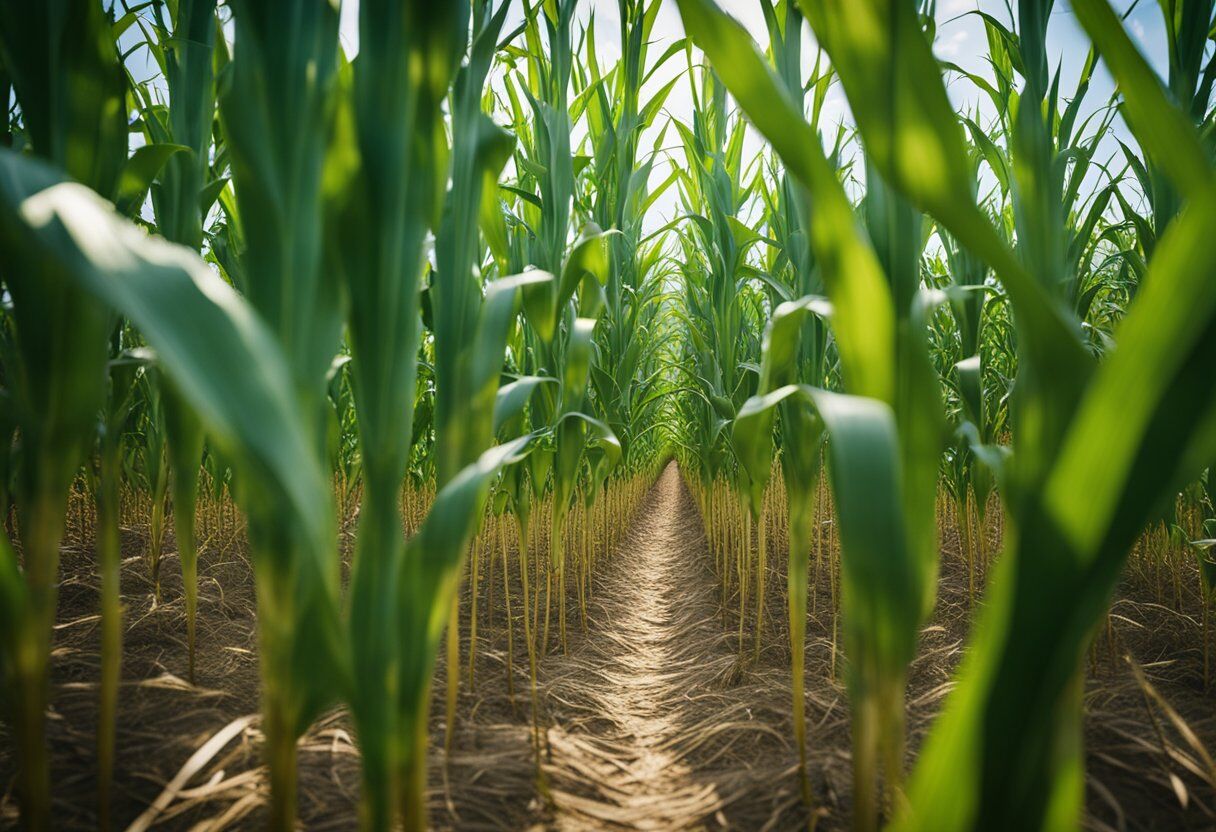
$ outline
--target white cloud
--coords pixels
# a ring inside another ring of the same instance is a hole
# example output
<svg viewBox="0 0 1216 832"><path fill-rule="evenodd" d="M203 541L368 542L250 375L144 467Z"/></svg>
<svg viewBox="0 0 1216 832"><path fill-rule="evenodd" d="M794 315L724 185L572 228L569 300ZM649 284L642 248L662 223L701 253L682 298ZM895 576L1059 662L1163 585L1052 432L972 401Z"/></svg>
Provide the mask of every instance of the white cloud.
<svg viewBox="0 0 1216 832"><path fill-rule="evenodd" d="M767 29L761 5L755 0L719 0L719 6L742 24L758 43L764 44L768 42Z"/></svg>
<svg viewBox="0 0 1216 832"><path fill-rule="evenodd" d="M1129 20L1129 27L1134 35L1139 40L1141 44L1147 45L1146 31L1142 22L1139 19L1133 18Z"/></svg>
<svg viewBox="0 0 1216 832"><path fill-rule="evenodd" d="M943 5L941 10L945 15L952 16L977 8L977 4L976 0L948 0Z"/></svg>
<svg viewBox="0 0 1216 832"><path fill-rule="evenodd" d="M969 34L965 29L960 29L945 37L939 37L935 45L936 52L940 57L953 58L959 55L962 47L969 38Z"/></svg>

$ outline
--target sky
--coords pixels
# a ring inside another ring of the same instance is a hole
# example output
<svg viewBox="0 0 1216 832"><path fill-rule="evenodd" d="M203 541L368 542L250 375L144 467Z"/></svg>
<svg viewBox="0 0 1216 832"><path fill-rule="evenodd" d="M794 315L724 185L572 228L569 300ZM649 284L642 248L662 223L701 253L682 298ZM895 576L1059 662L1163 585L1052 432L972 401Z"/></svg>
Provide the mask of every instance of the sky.
<svg viewBox="0 0 1216 832"><path fill-rule="evenodd" d="M938 0L936 9L938 24L935 51L939 58L959 64L962 68L985 76L989 75L985 60L987 45L982 20L970 11L983 10L1006 22L1010 19L1005 0ZM1090 46L1067 0L1057 0L1050 21L1047 44L1053 65L1058 62L1062 72L1061 90L1069 97ZM1149 61L1163 76L1168 61L1160 5L1152 0L1141 0L1126 20L1128 30ZM596 19L596 47L602 66L610 66L620 55L617 0L584 0L577 15L581 26L593 13ZM668 44L684 36L676 0L662 0L652 35L651 58L657 58ZM761 49L767 45L767 32L759 0L717 0L720 6L743 24ZM358 0L343 0L341 11L340 41L349 57L358 52ZM952 80L948 90L957 107L992 112L985 98L966 80ZM1107 104L1115 89L1109 74L1099 65L1090 87L1083 115ZM677 83L667 101L666 114L681 120L689 120L693 104L687 83ZM847 102L838 86L833 87L825 102L823 124L850 123ZM643 100L684 69L684 60L677 56L651 78L643 92ZM658 228L678 213L674 191L657 203L646 226ZM805 27L803 56L809 70L817 54L809 27ZM522 0L506 0L513 5L506 27L511 30L523 18ZM752 132L745 147L745 158L752 158L762 141ZM1097 154L1100 161L1116 152L1118 144L1109 139ZM1127 128L1117 119L1114 128L1116 138L1129 141ZM1125 12L1135 0L1113 0L1116 11ZM655 183L667 174L661 162L655 168ZM644 136L643 147L650 147Z"/></svg>
<svg viewBox="0 0 1216 832"><path fill-rule="evenodd" d="M979 9L1007 21L1006 0L939 0L937 7L938 30L935 51L940 58L955 62L968 71L985 71L986 38L980 17L967 13ZM1087 55L1089 43L1066 0L1057 0L1049 26L1049 53L1060 61L1065 79L1075 79ZM1167 59L1163 24L1158 4L1149 0L1139 3L1126 22L1130 33L1154 66L1163 74ZM584 0L580 21L593 13L597 21L597 51L607 62L620 56L618 37L619 19L616 0ZM718 5L742 23L762 49L767 45L767 32L759 0L718 0ZM668 44L685 35L675 0L663 0L652 35L657 47L650 52L656 56ZM344 0L341 15L341 42L349 55L358 52L358 0ZM1105 71L1099 68L1089 95L1095 102L1105 102L1113 91L1113 84ZM691 99L686 89L677 84L667 108L678 117L691 111ZM828 103L830 116L847 117L847 107L839 90L834 88ZM657 73L648 86L657 90L682 63L673 59L668 73ZM809 67L815 56L813 39L807 26L804 31L804 57ZM952 90L957 102L976 100L975 90ZM1114 0L1115 9L1123 13L1131 4L1131 0ZM522 2L508 0L520 8L512 14L516 23L522 16Z"/></svg>
<svg viewBox="0 0 1216 832"><path fill-rule="evenodd" d="M936 11L938 24L935 51L939 58L956 63L966 70L987 76L987 42L982 19L969 11L982 10L1008 23L1010 17L1004 0L938 0ZM1049 23L1048 46L1053 65L1058 61L1062 74L1061 88L1069 96L1088 54L1089 43L1067 0L1057 0ZM1165 74L1167 57L1164 28L1158 3L1144 0L1135 6L1126 23L1132 37L1158 72ZM620 57L618 8L616 0L585 0L578 16L581 22L594 13L596 20L596 47L603 67ZM675 0L662 0L652 35L651 57L656 59L667 45L685 35ZM759 0L717 0L718 4L745 26L761 49L767 46L768 36ZM1106 104L1114 91L1114 82L1100 65L1091 83L1083 115ZM342 10L341 40L349 55L358 49L358 0L345 0ZM948 88L957 107L970 109L977 106L991 114L987 100L968 82L954 79ZM824 125L851 122L846 99L837 85L829 92L822 117ZM693 103L687 84L677 83L667 101L666 111L676 119L689 120ZM657 203L645 225L650 229L659 228L678 213L674 190ZM674 58L650 79L642 97L660 88L685 67L682 58ZM817 52L809 27L804 27L804 59L808 73ZM751 158L762 142L753 132L749 136L744 158ZM1117 143L1108 140L1097 155L1101 160L1117 152ZM515 7L508 29L522 18L522 2L510 0ZM1115 136L1127 142L1130 137L1122 122L1115 124ZM1115 9L1122 14L1134 0L1114 0ZM655 183L667 174L660 163L653 174Z"/></svg>

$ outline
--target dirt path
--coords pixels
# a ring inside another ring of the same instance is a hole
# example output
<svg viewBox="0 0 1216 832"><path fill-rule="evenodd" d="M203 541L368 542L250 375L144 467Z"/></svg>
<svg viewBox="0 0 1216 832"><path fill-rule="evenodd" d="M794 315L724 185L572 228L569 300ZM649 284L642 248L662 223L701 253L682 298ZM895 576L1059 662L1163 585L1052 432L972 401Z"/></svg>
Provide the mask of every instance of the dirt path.
<svg viewBox="0 0 1216 832"><path fill-rule="evenodd" d="M454 746L445 754L443 657L434 683L428 799L432 828L463 830L708 829L805 830L808 810L801 804L790 722L789 653L783 613L785 577L781 558L771 559L761 655L738 661L736 597L723 612L699 509L673 462L640 502L622 542L596 566L585 632L572 591L568 655L552 649L539 668L548 750L544 763L550 801L538 797L530 746L527 662L522 660L518 572L510 571L515 621L514 700L507 688L507 635L501 592L496 615L484 580L476 684L462 684ZM253 578L240 549L207 552L200 577L200 661L197 687L185 683L184 620L176 564L164 567L166 603L152 605L138 517L124 537L123 596L127 608L115 773L116 827L126 828L213 737L244 725L157 817L157 830L262 829L266 790L258 723L258 663ZM1154 596L1151 577L1132 574L1115 606L1116 646L1102 642L1091 658L1087 699L1088 829L1212 829L1211 791L1200 775L1199 753L1164 718L1146 719L1143 694L1117 655L1125 650L1136 656L1157 689L1209 748L1216 745L1210 693L1203 690L1197 618ZM49 734L57 829L96 830L95 742L98 657L96 562L88 536L64 549ZM828 571L813 586L806 659L809 768L822 832L849 828L851 796L849 717L841 663L835 663ZM909 760L940 707L968 632L967 572L953 533L944 538L938 605L910 671L908 695ZM346 712L337 707L317 721L300 744L300 816L305 829L353 829L360 787L358 751ZM11 742L0 723L0 831L16 825ZM466 584L461 642L467 646L470 590ZM779 522L770 531L773 552L783 546ZM1193 798L1180 807L1175 774Z"/></svg>
<svg viewBox="0 0 1216 832"><path fill-rule="evenodd" d="M735 639L738 625L733 610L723 617L699 510L674 463L667 467L639 507L626 537L598 574L586 632L571 639L569 655L550 655L545 664L550 756L546 766L554 810L545 826L561 829L806 829L808 812L799 799L795 749L791 740L788 641L781 617L784 575L774 571L766 581L770 613L759 661L739 662ZM1171 738L1167 763L1160 757L1160 742L1143 718L1143 697L1124 667L1092 668L1087 699L1088 829L1209 828L1213 816L1204 799L1178 802L1162 779L1150 784L1142 772L1179 772L1200 753L1177 737ZM831 613L823 603L808 625L807 670L810 772L822 830L847 829L851 815L848 701L839 671L833 674ZM919 652L911 667L906 705L910 742L908 768L914 764L915 750L939 710L967 633L966 575L960 557L945 557L935 618L922 632ZM1193 644L1194 637L1136 623L1155 608L1124 599L1116 606L1131 613L1120 629L1120 645L1144 657L1181 654L1163 644ZM1211 723L1190 684L1179 685L1170 672L1155 678L1201 735L1211 736ZM1145 633L1157 633L1161 644L1139 644ZM1192 778L1188 790L1205 795L1203 784Z"/></svg>
<svg viewBox="0 0 1216 832"><path fill-rule="evenodd" d="M586 634L572 640L569 654L548 660L551 762L547 765L559 829L602 828L606 823L640 829L675 829L701 827L724 806L723 786L698 768L699 751L723 725L721 712L709 702L734 670L736 659L729 637L717 616L716 589L704 556L705 544L698 513L674 463L667 468L639 508L626 538L597 580Z"/></svg>
<svg viewBox="0 0 1216 832"><path fill-rule="evenodd" d="M544 765L551 801L538 797L529 747L527 672L515 623L514 701L505 689L506 639L501 597L493 617L482 585L485 616L477 659L477 686L462 684L454 748L444 753L443 657L434 683L428 798L432 827L439 829L581 829L798 828L805 817L797 803L788 730L787 658L768 654L775 672L739 668L734 647L735 625L722 618L699 511L673 462L643 499L621 544L596 567L584 633L572 595L568 655L552 649L540 668L548 750ZM158 829L255 829L264 825L265 782L258 725L258 664L253 580L242 551L208 552L200 576L200 660L197 687L185 683L184 618L175 562L164 569L166 604L152 605L137 517L124 542L123 587L127 608L116 764L116 826L122 829L143 812L200 749L235 724L242 727L158 817ZM95 775L97 646L95 559L88 540L64 548L50 740L58 826L66 830L97 829ZM336 707L308 730L299 747L300 818L308 829L352 829L360 787L357 745L346 712ZM15 771L4 729L0 724L0 830L16 824L16 804L7 788ZM514 615L520 615L518 574L512 569Z"/></svg>

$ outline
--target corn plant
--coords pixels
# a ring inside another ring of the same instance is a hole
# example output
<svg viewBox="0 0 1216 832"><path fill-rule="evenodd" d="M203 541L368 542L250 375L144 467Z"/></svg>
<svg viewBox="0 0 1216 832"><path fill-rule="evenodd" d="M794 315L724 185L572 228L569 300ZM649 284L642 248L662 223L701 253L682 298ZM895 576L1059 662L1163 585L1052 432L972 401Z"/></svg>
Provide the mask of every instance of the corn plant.
<svg viewBox="0 0 1216 832"><path fill-rule="evenodd" d="M830 312L847 396L788 382L798 331L806 315L828 313L821 300L811 297L779 307L767 332L759 395L739 411L734 434L756 494L769 474L774 406L793 398L816 415L805 420L811 446L826 427L842 544L842 603L853 715L855 828L876 828L878 815L877 776L881 766L893 806L900 800L903 757L903 697L906 669L915 652L918 628L932 608L935 594L937 547L934 513L938 464L943 438L939 384L926 352L926 315L941 299L921 289L919 254L924 241L918 213L891 191L876 172L870 170L862 213L869 236L864 235L813 129L808 125L740 27L710 2L680 3L686 27L732 88L745 112L811 194L816 208L810 234L832 305Z"/></svg>
<svg viewBox="0 0 1216 832"><path fill-rule="evenodd" d="M1046 61L1046 37L1050 3L1020 4L1016 32L989 14L984 16L994 77L991 82L980 76L954 68L988 94L997 114L994 124L982 130L973 118L963 121L1004 194L1011 196L1015 247L1025 264L1050 291L1064 298L1080 321L1085 321L1100 285L1093 273L1094 257L1105 235L1096 232L1112 196L1120 193L1115 180L1092 189L1086 197L1083 184L1089 175L1102 176L1106 167L1094 159L1100 140L1106 136L1116 108L1110 106L1097 109L1088 118L1080 118L1098 56L1091 48L1070 97L1062 97L1060 69L1050 74ZM1022 100L1042 100L1044 111L1016 106ZM1016 66L1025 79L1019 90L1015 76Z"/></svg>
<svg viewBox="0 0 1216 832"><path fill-rule="evenodd" d="M963 545L968 565L968 590L970 602L974 603L977 576L976 551L983 562L987 507L995 482L994 472L1003 466L999 459L987 462L972 449L995 449L1002 408L990 406L985 386L985 363L981 343L985 304L987 300L987 266L948 234L942 233L942 239L950 283L944 288L957 332L958 356L952 367L952 377L956 394L955 430L946 479L955 499L956 519L964 538ZM970 508L974 502L979 530L975 544L970 539ZM973 169L978 178L978 166Z"/></svg>
<svg viewBox="0 0 1216 832"><path fill-rule="evenodd" d="M99 689L99 714L97 734L98 764L98 804L99 824L107 829L111 822L110 806L116 734L116 713L121 670L122 628L120 581L121 552L120 527L123 437L134 410L136 384L149 358L141 351L124 349L108 362L106 402L100 422L98 445L98 482L96 494L98 517L97 552L101 584L101 677Z"/></svg>
<svg viewBox="0 0 1216 832"><path fill-rule="evenodd" d="M362 468L357 439L357 419L350 368L350 355L345 354L337 356L331 366L329 378L329 397L331 408L328 429L328 444L330 467L335 477L335 490L340 531L344 531L354 507L358 505L362 483Z"/></svg>
<svg viewBox="0 0 1216 832"><path fill-rule="evenodd" d="M173 149L150 192L157 230L171 241L198 251L202 248L204 219L227 180L220 178L209 179L212 126L215 118L214 47L218 27L215 0L184 1L174 5L171 21L166 21L161 6L153 6L159 38L147 38L148 49L162 69L170 102L167 113L161 108L147 106L147 88L143 89L145 108L144 124L149 146ZM194 519L204 438L199 423L170 385L163 393L164 425L172 473L172 500L174 529L186 600L188 661L188 678L194 682L198 554L195 539Z"/></svg>
<svg viewBox="0 0 1216 832"><path fill-rule="evenodd" d="M671 323L663 281L669 269L663 261L664 235L647 235L643 226L648 212L678 178L674 170L652 189L649 182L668 129L664 126L655 137L649 155L643 156L640 143L655 124L679 78L672 79L644 99L643 88L666 63L684 50L684 40L673 41L654 61L649 60L651 38L660 3L620 0L618 8L623 56L605 72L597 59L594 17L588 27L585 65L574 65L587 133L585 145L591 160L584 168L578 200L601 228L617 228L621 233L612 237L602 319L597 331L599 360L592 367L591 380L604 420L620 441L626 462L653 458L645 446L634 449L635 435L654 429L662 420L655 418L665 380L659 355L665 340L662 334Z"/></svg>
<svg viewBox="0 0 1216 832"><path fill-rule="evenodd" d="M252 309L190 251L153 239L121 218L108 203L81 185L65 181L51 169L4 151L3 227L6 233L6 263L41 262L110 316L112 309L126 315L156 350L157 359L228 457L241 460L241 499L249 515L270 528L271 521L282 524L278 539L292 551L309 553L296 564L307 580L309 565L321 562L327 541L328 491L319 466L314 465L306 428L296 409L292 375L273 335ZM336 630L323 628L337 617L297 622L311 642L301 664L321 672L309 678L343 676ZM3 567L6 614L27 615L31 601L13 560L7 559ZM300 673L289 678L300 696L317 703L316 687L305 688ZM5 650L5 699L9 694L16 653ZM308 592L297 593L310 613ZM308 588L292 582L291 589Z"/></svg>
<svg viewBox="0 0 1216 832"><path fill-rule="evenodd" d="M363 757L363 824L372 829L388 828L401 807L414 824L425 810L418 784L426 747L418 748L419 734L425 737L425 711L418 698L418 682L407 675L406 646L424 661L417 624L403 634L395 626L405 552L397 500L409 459L420 331L418 300L425 233L434 223L441 192L435 173L443 152L438 131L439 109L463 49L468 15L446 5L436 14L423 14L415 4L366 3L360 9L361 52L352 68L340 123L344 141L336 147L334 183L329 268L350 294L352 372L365 489L350 588L350 637L355 676L351 705ZM431 601L415 601L410 614L428 620ZM412 71L410 63L433 68L427 72Z"/></svg>
<svg viewBox="0 0 1216 832"><path fill-rule="evenodd" d="M1216 545L1216 505L1213 501L1212 469L1210 468L1201 476L1202 495L1200 503L1203 517L1201 530L1204 538L1188 541L1188 546L1194 554L1199 574L1199 586L1202 605L1201 622L1201 633L1203 664L1203 684L1205 692L1210 686L1210 627L1211 607L1216 598L1216 563L1211 554L1212 547Z"/></svg>
<svg viewBox="0 0 1216 832"><path fill-rule="evenodd" d="M1200 140L1210 151L1212 147L1210 132L1203 129L1212 116L1212 93L1216 80L1216 71L1210 57L1205 61L1205 51L1216 6L1211 0L1172 0L1160 4L1166 37L1168 61L1165 86L1172 99L1200 131ZM1126 145L1121 146L1128 165L1132 170L1151 215L1146 219L1130 205L1120 191L1117 195L1125 218L1136 226L1142 253L1146 261L1151 256L1156 243L1182 208L1182 194L1151 149L1134 132L1133 137L1140 146L1141 154L1136 154Z"/></svg>
<svg viewBox="0 0 1216 832"><path fill-rule="evenodd" d="M529 231L521 242L530 264L558 275L558 279L524 288L523 309L529 323L528 374L558 380L558 384L541 387L529 410L533 429L552 428L553 446L530 457L531 486L540 492L551 479L550 554L546 575L545 622L538 646L542 655L547 648L552 592L558 593L558 635L564 650L566 645L566 552L563 546L564 526L587 445L603 449L609 469L619 455L619 441L604 422L591 415L587 400L594 355L593 336L597 319L604 308L611 231L604 231L593 222L586 222L573 245L568 245L575 185L575 161L570 148L571 118L570 83L574 54L572 31L575 2L568 0L533 7L525 3L526 74L508 84L515 126L532 114L532 131L518 131L521 141L515 158L522 174L514 189L523 200L522 219ZM522 91L529 108L525 112L517 91Z"/></svg>
<svg viewBox="0 0 1216 832"><path fill-rule="evenodd" d="M6 566L6 598L15 615L4 630L3 710L13 722L21 768L18 789L24 827L36 830L51 828L50 783L44 736L44 717L49 691L48 663L57 596L59 550L68 490L93 442L97 413L104 401L107 342L113 322L110 312L94 303L59 270L22 250L16 226L10 220L4 230L5 248L10 253L3 281L11 299L12 342L5 356L12 410L23 448L18 464L15 493L23 570L13 561ZM29 150L107 196L117 196L127 159L125 111L126 83L110 33L110 20L99 4L63 1L43 4L33 11L17 1L0 5L0 56L20 106Z"/></svg>
<svg viewBox="0 0 1216 832"><path fill-rule="evenodd" d="M487 324L497 329L494 342L482 343L471 338L479 329L481 287L478 280L482 249L480 237L483 191L495 192L500 175L513 149L513 138L482 111L483 92L506 17L506 3L493 12L488 3L475 6L474 37L468 62L457 74L450 98L452 105L452 180L436 235L435 267L428 292L435 361L435 432L436 488L441 488L492 443L493 394L497 392L497 372L502 369L506 322ZM453 737L457 694L460 677L458 598L454 592L449 604L448 643L447 749ZM539 272L514 282L494 283L499 292L510 286L551 281L549 274ZM471 618L470 663L476 642L476 603ZM475 350L489 348L492 352L477 354Z"/></svg>
<svg viewBox="0 0 1216 832"><path fill-rule="evenodd" d="M138 433L139 443L137 447L142 483L150 496L149 529L144 559L146 563L155 601L161 602L160 574L164 543L166 513L170 474L166 437L166 423L165 406L161 383L154 369L140 375L138 388L140 396L139 407L142 412L142 430Z"/></svg>
<svg viewBox="0 0 1216 832"><path fill-rule="evenodd" d="M782 475L788 499L789 560L787 590L791 656L793 725L799 756L799 779L804 805L814 806L808 777L805 705L805 646L808 568L814 517L812 501L819 478L823 428L815 412L791 403L782 403L778 425ZM810 205L804 188L787 173L772 171L771 185L762 182L770 254L760 273L768 289L770 309L776 310L781 303L824 294L823 279L809 241ZM776 75L793 102L802 110L806 88L815 90L809 122L816 131L832 76L829 70L821 70L819 58L806 85L802 80L802 45L803 19L795 4L785 3L779 8L767 2L762 6L770 39L770 55ZM791 335L770 337L770 345L790 343L794 350L782 360L769 358L770 372L783 377L767 379L768 389L795 381L826 388L828 357L828 327L818 314L804 315ZM840 132L829 162L838 167ZM823 551L817 549L816 578ZM761 388L767 387L762 373Z"/></svg>
<svg viewBox="0 0 1216 832"><path fill-rule="evenodd" d="M1002 478L1011 528L955 692L924 750L910 789L911 808L903 817L906 828L1071 828L1081 808L1080 659L1132 542L1160 499L1197 474L1200 459L1207 459L1210 383L1199 370L1212 359L1212 292L1200 277L1213 254L1198 230L1211 221L1212 167L1184 115L1172 106L1106 3L1085 1L1073 6L1120 85L1131 125L1193 205L1157 246L1145 283L1115 335L1120 346L1097 367L1068 308L1012 253L971 199L966 153L915 9L907 3L872 2L841 10L818 5L807 9L812 26L832 59L858 121L870 157L886 178L995 269L1011 299L1021 348L1013 411L1013 453ZM1135 407L1113 418L1117 402L1130 387L1137 390ZM1041 169L1027 164L1020 187L1031 190ZM883 31L888 50L874 52L872 32ZM1027 69L1041 86L1044 69L1036 57ZM1036 4L1022 14L1046 16L1051 4ZM1033 116L1024 116L1033 139Z"/></svg>
<svg viewBox="0 0 1216 832"><path fill-rule="evenodd" d="M484 298L474 271L482 188L493 187L510 151L510 139L480 111L481 89L507 12L478 3L470 63L459 67L468 45L469 9L451 4L440 14L422 4L367 4L360 8L362 49L352 68L349 105L339 129L352 131L331 181L342 184L335 197L331 266L351 294L351 359L366 492L351 587L351 641L356 673L351 707L360 733L365 783L363 823L369 828L388 828L399 812L407 828L425 828L426 748L430 682L439 639L452 604L465 548L481 510L490 479L532 441L526 436L488 451L504 343L517 309L519 288L552 281L544 271L491 282ZM403 542L397 505L413 442L410 427L421 333L419 299L425 232L436 228L436 270L429 293L435 348L435 459L438 493L426 521L408 543ZM445 198L439 164L447 164L449 149L442 140L440 107L454 79L454 133L450 156L454 177ZM383 108L390 100L398 116L385 122ZM391 17L400 23L386 29L384 21Z"/></svg>
<svg viewBox="0 0 1216 832"><path fill-rule="evenodd" d="M698 390L698 401L692 402L695 431L691 444L699 448L702 487L709 487L721 475L728 483L743 522L733 535L739 544L723 550L720 567L725 598L733 567L739 610L738 647L742 655L752 580L751 525L760 516L757 492L748 500L748 467L736 465L726 430L741 405L755 391L762 295L750 284L749 255L761 238L739 218L761 174L745 170L742 158L746 124L740 117L730 123L726 106L726 88L712 68L701 67L699 85L693 82L694 109L691 129L677 122L686 162L677 179L688 225L681 229L685 306L688 317L686 349L690 354L688 387ZM765 543L762 531L757 545L757 633L763 626L763 589L758 577L765 575ZM687 54L689 77L694 77L690 48ZM712 519L717 512L704 511Z"/></svg>
<svg viewBox="0 0 1216 832"><path fill-rule="evenodd" d="M335 108L338 14L332 4L318 0L301 4L234 3L235 23L230 82L219 103L244 242L241 254L245 296L275 334L291 368L294 398L305 427L310 465L320 471L324 460L326 376L338 347L342 322L342 306L337 274L322 266L322 182ZM295 742L319 709L339 695L341 677L331 670L337 663L337 562L330 495L320 517L326 532L320 540L287 533L280 520L255 511L249 515L249 540L257 581L264 723L271 776L271 825L277 828L289 828L295 815ZM294 33L287 39L280 37L284 25Z"/></svg>
<svg viewBox="0 0 1216 832"><path fill-rule="evenodd" d="M532 756L538 784L544 790L540 751L540 714L537 684L537 646L531 611L535 602L535 575L530 573L531 554L529 546L533 502L542 492L545 483L534 484L531 473L535 469L546 470L551 451L537 444L528 457L506 466L499 481L496 499L503 500L502 509L514 517L520 578L524 643L528 661ZM523 434L534 423L531 404L539 399L538 392L542 387L559 384L556 378L523 374L530 338L525 327L515 327L507 338L506 355L512 378L500 388L493 421L493 432L500 439ZM482 193L482 225L497 271L509 273L523 267L527 228L502 198L511 186L500 186L497 194L488 189ZM508 643L513 646L512 618L507 614ZM504 575L508 571L504 553ZM511 667L511 655L509 650L508 671ZM505 596L510 604L509 586Z"/></svg>

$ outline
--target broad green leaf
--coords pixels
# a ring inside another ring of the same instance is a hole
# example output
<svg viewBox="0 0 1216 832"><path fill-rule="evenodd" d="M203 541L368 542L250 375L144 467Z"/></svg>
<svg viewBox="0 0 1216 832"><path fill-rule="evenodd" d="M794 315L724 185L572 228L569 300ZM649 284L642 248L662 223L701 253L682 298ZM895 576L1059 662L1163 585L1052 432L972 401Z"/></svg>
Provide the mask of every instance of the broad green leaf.
<svg viewBox="0 0 1216 832"><path fill-rule="evenodd" d="M1184 196L1195 196L1211 190L1216 180L1209 154L1203 148L1186 116L1168 100L1157 76L1127 35L1119 19L1105 0L1078 0L1074 6L1078 18L1096 45L1103 61L1116 79L1123 94L1123 105L1138 140Z"/></svg>
<svg viewBox="0 0 1216 832"><path fill-rule="evenodd" d="M856 682L868 689L892 671L901 677L916 648L923 593L924 575L907 547L903 518L900 452L894 414L886 404L863 397L833 393L805 385L789 385L749 400L740 411L736 430L743 434L766 411L791 398L800 399L813 408L825 424L829 438L830 470L840 524L846 638Z"/></svg>
<svg viewBox="0 0 1216 832"><path fill-rule="evenodd" d="M413 659L399 663L398 708L404 719L402 741L414 741L409 720L420 705L418 697L428 690L429 675L447 619L450 603L459 581L459 566L481 515L492 479L505 467L514 465L523 459L535 437L530 434L490 448L476 462L463 469L439 491L421 528L407 543L403 566L396 587L398 602L395 611L397 631L402 639L402 647ZM418 598L432 599L426 604L417 603Z"/></svg>
<svg viewBox="0 0 1216 832"><path fill-rule="evenodd" d="M1012 501L1009 536L956 688L926 745L911 784L911 808L897 829L1075 828L1082 808L1083 770L1080 748L1081 668L1085 648L1108 603L1133 540L1163 501L1196 475L1215 446L1216 386L1208 370L1216 356L1216 293L1202 276L1216 268L1216 254L1204 238L1216 215L1216 187L1194 182L1191 203L1158 242L1143 283L1115 336L1116 346L1079 394L1079 403L1054 464ZM1093 32L1122 84L1130 61L1142 62L1119 27L1103 4L1078 3L1078 15ZM1144 112L1164 112L1157 85L1126 83L1122 92ZM1130 68L1133 80L1148 71L1140 65ZM1163 116L1159 125L1165 131L1173 121Z"/></svg>
<svg viewBox="0 0 1216 832"><path fill-rule="evenodd" d="M149 189L173 154L191 152L189 148L178 144L157 143L144 145L136 149L124 166L118 182L115 200L118 211L127 216L134 217L138 212Z"/></svg>
<svg viewBox="0 0 1216 832"><path fill-rule="evenodd" d="M493 429L496 436L503 427L511 423L519 416L537 388L544 384L557 384L557 379L535 376L525 376L517 379L497 389L494 411Z"/></svg>
<svg viewBox="0 0 1216 832"><path fill-rule="evenodd" d="M802 324L810 314L826 319L831 317L831 306L824 298L809 296L799 300L783 303L775 310L764 334L758 396L763 397L777 389L795 383L796 353ZM740 464L747 473L753 510L757 510L764 493L771 469L775 413L773 407L750 409L745 406L734 420L732 440ZM806 441L806 436L788 435L789 445L797 445Z"/></svg>
<svg viewBox="0 0 1216 832"><path fill-rule="evenodd" d="M847 95L865 144L867 158L893 186L938 220L967 247L997 270L1014 303L1019 327L1026 331L1025 348L1027 359L1046 373L1047 367L1062 389L1075 389L1086 380L1092 362L1083 350L1078 327L1016 259L975 204L973 179L960 125L948 98L914 4L900 0L863 0L849 4L802 3L804 13L829 56ZM1051 416L1057 425L1065 416Z"/></svg>
<svg viewBox="0 0 1216 832"><path fill-rule="evenodd" d="M810 191L816 205L811 237L836 312L833 321L848 390L888 402L894 397L894 313L880 265L862 236L852 209L815 133L789 98L742 27L724 13L710 0L680 0L679 5L687 32L706 53L752 123L767 138L786 165L787 170Z"/></svg>
<svg viewBox="0 0 1216 832"><path fill-rule="evenodd" d="M560 411L564 415L582 408L590 376L590 368L593 357L593 338L596 320L588 318L576 318L569 334L569 339L566 349L562 381Z"/></svg>
<svg viewBox="0 0 1216 832"><path fill-rule="evenodd" d="M327 483L312 453L291 386L292 376L272 335L243 299L191 252L151 237L119 217L106 202L82 186L66 182L45 186L54 177L39 165L5 151L0 154L0 187L7 221L23 229L23 240L83 291L129 318L155 349L160 363L226 455L242 461L242 501L249 516L291 518L283 525L300 560L284 562L285 551L254 550L264 575L280 584L276 592L295 599L296 625L314 640L291 660L292 683L300 700L299 718L335 695L345 676L337 629L337 574L329 554L332 536Z"/></svg>
<svg viewBox="0 0 1216 832"><path fill-rule="evenodd" d="M35 154L61 167L68 176L112 198L128 156L127 110L127 76L118 56L109 13L101 4L82 4L74 0L45 0L32 6L18 2L0 3L0 53Z"/></svg>

